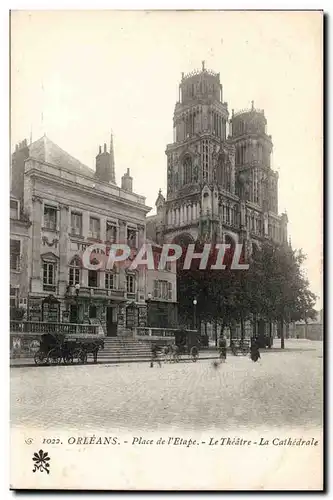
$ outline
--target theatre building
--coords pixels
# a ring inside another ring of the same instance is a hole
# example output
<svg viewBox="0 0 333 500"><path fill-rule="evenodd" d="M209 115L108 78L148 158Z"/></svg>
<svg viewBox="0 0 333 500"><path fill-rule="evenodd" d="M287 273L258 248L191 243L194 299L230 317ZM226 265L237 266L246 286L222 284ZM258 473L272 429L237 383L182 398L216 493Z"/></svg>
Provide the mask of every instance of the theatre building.
<svg viewBox="0 0 333 500"><path fill-rule="evenodd" d="M113 145L112 136L110 147L100 147L96 159L96 171L86 167L45 136L29 145L24 141L18 145L12 156L12 197L14 218L14 200L17 205L16 225L15 234L11 235L12 267L17 265L16 273L23 269L21 255L25 254L22 294L21 301L25 300L28 320L33 321L84 323L100 323L106 334L111 336L129 334L135 326L147 325L147 271L142 268L134 271L119 267L111 269L90 270L82 266L82 254L91 244L106 243L106 254L111 244L116 242L127 243L132 249L138 249L145 241L145 218L150 209L145 203L144 197L134 193L132 188L133 180L128 169L122 178L120 188L116 183ZM19 221L20 210L24 217ZM16 288L20 284L17 277ZM175 297L169 299L175 301Z"/></svg>

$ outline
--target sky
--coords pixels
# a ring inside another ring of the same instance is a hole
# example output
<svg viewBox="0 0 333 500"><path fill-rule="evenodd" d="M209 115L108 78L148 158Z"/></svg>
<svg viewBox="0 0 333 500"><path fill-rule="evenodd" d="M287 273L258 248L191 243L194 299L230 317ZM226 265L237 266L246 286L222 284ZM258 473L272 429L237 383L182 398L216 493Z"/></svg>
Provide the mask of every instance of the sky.
<svg viewBox="0 0 333 500"><path fill-rule="evenodd" d="M268 134L272 135L273 145L272 168L279 172L279 212L287 211L289 222L288 230L294 248L302 248L307 257L305 266L312 290L318 297L316 308L322 308L322 277L323 105L322 16L320 12L296 12L137 11L13 11L11 17L11 147L25 138L35 140L45 134L63 149L94 170L99 145L109 144L111 131L114 136L116 175L117 183L128 167L134 179L133 190L146 197L146 203L153 208L160 188L166 194L166 145L172 142L173 130L172 119L182 73L201 68L201 61L205 60L206 67L220 73L223 90L223 100L228 103L229 112L250 107L253 99L256 107L265 110Z"/></svg>

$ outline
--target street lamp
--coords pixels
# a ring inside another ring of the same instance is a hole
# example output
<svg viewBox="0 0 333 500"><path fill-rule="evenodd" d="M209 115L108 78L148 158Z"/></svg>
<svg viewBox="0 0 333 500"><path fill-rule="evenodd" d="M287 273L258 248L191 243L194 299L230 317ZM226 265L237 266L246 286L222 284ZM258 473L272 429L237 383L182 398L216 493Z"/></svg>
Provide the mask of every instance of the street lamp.
<svg viewBox="0 0 333 500"><path fill-rule="evenodd" d="M76 307L77 315L76 313L77 319L77 323L79 323L79 315L78 298L80 290L80 284L76 284L75 286L76 300Z"/></svg>
<svg viewBox="0 0 333 500"><path fill-rule="evenodd" d="M193 307L194 305L193 312L193 328L195 331L196 327L196 312L197 300L195 297L193 300Z"/></svg>
<svg viewBox="0 0 333 500"><path fill-rule="evenodd" d="M147 325L149 328L150 324L149 317L151 298L152 300L152 294L149 292L147 295L147 301L146 299L147 305Z"/></svg>

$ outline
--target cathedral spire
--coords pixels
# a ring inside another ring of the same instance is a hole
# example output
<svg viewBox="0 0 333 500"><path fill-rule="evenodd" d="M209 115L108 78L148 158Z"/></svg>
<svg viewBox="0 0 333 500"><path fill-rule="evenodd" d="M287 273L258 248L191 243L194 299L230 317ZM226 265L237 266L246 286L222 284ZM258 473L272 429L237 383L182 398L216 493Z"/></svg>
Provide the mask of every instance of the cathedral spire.
<svg viewBox="0 0 333 500"><path fill-rule="evenodd" d="M113 139L113 135L111 132L110 147L110 162L111 178L111 182L114 182L115 184L115 167L114 152Z"/></svg>

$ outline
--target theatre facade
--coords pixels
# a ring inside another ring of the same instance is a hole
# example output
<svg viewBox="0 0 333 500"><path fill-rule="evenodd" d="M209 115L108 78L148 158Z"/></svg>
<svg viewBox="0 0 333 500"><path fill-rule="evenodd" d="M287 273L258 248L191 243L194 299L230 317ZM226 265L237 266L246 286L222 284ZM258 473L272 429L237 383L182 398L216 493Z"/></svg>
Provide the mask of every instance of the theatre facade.
<svg viewBox="0 0 333 500"><path fill-rule="evenodd" d="M95 324L100 325L105 334L111 336L132 334L135 328L147 326L147 311L149 271L142 266L132 271L124 266L115 266L110 269L90 269L84 266L82 260L83 253L92 245L102 245L102 253L108 254L111 245L120 242L129 246L134 255L146 240L146 215L150 210L143 197L133 192L133 180L128 169L122 178L120 187L116 185L114 155L112 138L109 146L100 147L96 158L96 171L90 169L64 151L45 136L30 144L25 141L18 145L12 156L12 181L11 198L22 208L14 227L21 226L20 251L14 240L18 238L11 230L11 262L21 262L16 265L23 287L17 287L17 303L25 306L25 319L32 322ZM163 275L157 271L155 279L170 282L167 286L175 290L171 293L162 295L155 300L167 303L167 307L176 308L176 297L175 274L164 270Z"/></svg>

